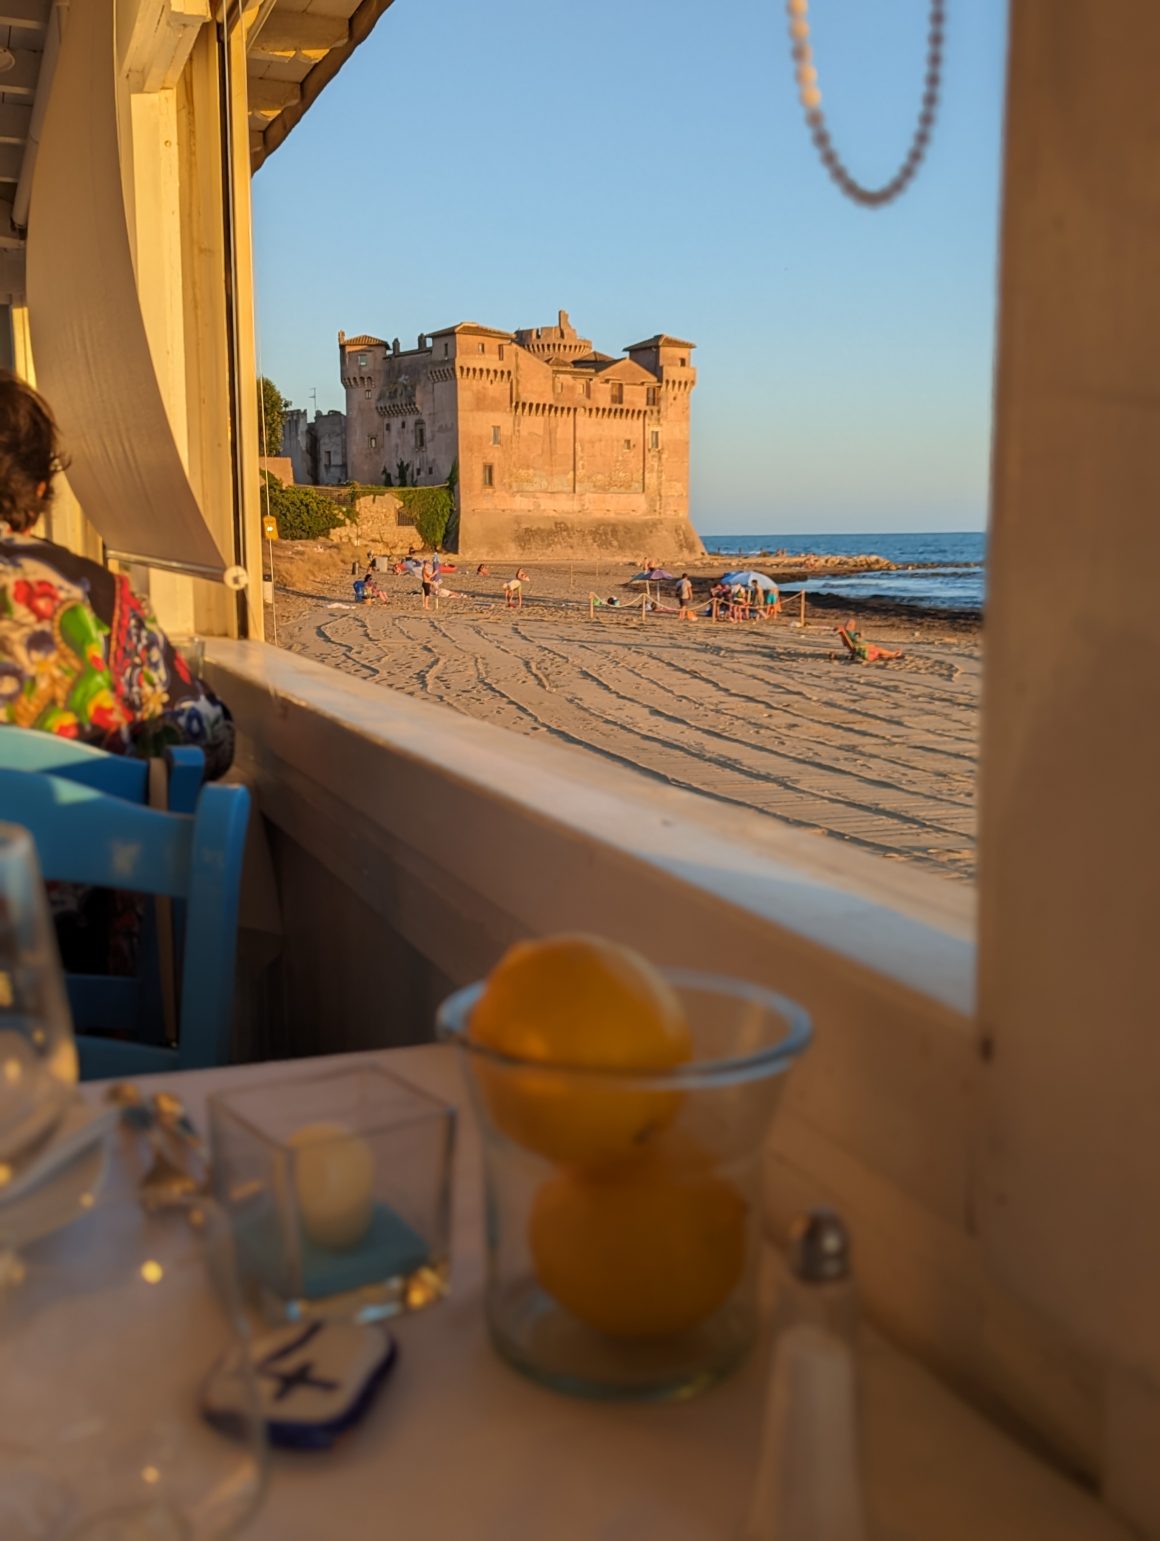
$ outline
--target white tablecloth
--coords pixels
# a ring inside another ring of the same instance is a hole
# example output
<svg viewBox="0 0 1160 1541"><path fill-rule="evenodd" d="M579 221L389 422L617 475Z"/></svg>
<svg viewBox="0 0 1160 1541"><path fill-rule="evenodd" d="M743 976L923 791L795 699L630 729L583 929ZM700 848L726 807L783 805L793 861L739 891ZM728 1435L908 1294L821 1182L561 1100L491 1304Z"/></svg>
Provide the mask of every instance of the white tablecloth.
<svg viewBox="0 0 1160 1541"><path fill-rule="evenodd" d="M688 1404L626 1407L573 1400L539 1388L508 1368L488 1346L480 1296L483 1268L482 1202L478 1136L465 1104L455 1050L424 1046L365 1056L461 1108L453 1209L452 1292L449 1300L392 1324L401 1348L398 1364L368 1418L330 1453L275 1453L268 1497L246 1541L655 1541L730 1541L746 1508L755 1465L767 1369L766 1347L727 1382ZM923 1371L875 1339L869 1339L862 1354L868 1488L877 1541L1032 1541L1128 1541L1103 1510L954 1400ZM178 1089L202 1129L207 1094L245 1081L315 1075L336 1065L332 1059L186 1073Z"/></svg>

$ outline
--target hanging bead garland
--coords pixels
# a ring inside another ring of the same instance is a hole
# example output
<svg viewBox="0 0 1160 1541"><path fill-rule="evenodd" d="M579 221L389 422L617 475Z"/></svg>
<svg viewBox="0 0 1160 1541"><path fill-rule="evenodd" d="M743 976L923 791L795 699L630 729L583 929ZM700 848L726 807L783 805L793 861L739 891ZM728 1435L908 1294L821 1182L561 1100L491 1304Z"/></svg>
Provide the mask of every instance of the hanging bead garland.
<svg viewBox="0 0 1160 1541"><path fill-rule="evenodd" d="M929 146L939 101L947 0L930 0L925 86L918 122L906 158L892 179L877 188L865 187L850 174L832 143L821 108L822 97L809 39L808 0L787 0L789 27L799 95L814 144L827 171L847 197L865 206L882 207L899 197L916 175Z"/></svg>

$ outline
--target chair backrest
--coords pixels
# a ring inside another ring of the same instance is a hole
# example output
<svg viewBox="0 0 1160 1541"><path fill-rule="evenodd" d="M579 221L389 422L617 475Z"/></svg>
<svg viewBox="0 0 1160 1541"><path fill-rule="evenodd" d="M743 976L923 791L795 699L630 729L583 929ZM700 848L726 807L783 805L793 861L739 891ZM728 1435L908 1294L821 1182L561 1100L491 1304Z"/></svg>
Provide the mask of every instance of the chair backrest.
<svg viewBox="0 0 1160 1541"><path fill-rule="evenodd" d="M0 768L51 774L142 805L148 801L148 761L106 751L96 747L41 731L4 725L0 730ZM205 776L204 751L193 746L174 746L163 751L168 770L168 809L173 812L192 813Z"/></svg>
<svg viewBox="0 0 1160 1541"><path fill-rule="evenodd" d="M44 878L186 900L177 1068L195 1068L223 1062L227 1056L232 1020L238 904L249 795L244 786L204 786L193 815L155 811L58 776L0 769L0 818L24 825L33 833Z"/></svg>
<svg viewBox="0 0 1160 1541"><path fill-rule="evenodd" d="M126 756L115 755L92 746L40 731L6 725L0 728L0 768L19 771L49 773L137 803L145 803L147 791L147 762Z"/></svg>

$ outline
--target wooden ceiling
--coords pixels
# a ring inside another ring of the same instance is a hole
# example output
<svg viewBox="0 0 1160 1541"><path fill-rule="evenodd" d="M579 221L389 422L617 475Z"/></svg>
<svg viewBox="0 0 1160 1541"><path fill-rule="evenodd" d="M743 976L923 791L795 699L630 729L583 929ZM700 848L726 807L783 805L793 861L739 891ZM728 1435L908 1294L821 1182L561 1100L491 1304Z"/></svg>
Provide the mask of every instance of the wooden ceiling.
<svg viewBox="0 0 1160 1541"><path fill-rule="evenodd" d="M277 148L358 45L363 42L393 0L285 0L260 0L247 14L247 39L250 137L253 170L258 168L269 154Z"/></svg>

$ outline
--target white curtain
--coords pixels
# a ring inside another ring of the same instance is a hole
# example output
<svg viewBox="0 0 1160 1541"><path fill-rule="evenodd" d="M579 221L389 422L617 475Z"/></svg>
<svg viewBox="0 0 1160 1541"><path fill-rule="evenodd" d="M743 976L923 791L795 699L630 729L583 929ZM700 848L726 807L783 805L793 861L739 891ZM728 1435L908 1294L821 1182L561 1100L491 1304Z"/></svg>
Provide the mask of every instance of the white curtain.
<svg viewBox="0 0 1160 1541"><path fill-rule="evenodd" d="M38 386L56 413L70 460L69 481L87 516L110 548L162 564L221 574L228 564L205 521L175 443L154 369L136 287L122 179L117 129L114 0L73 0L43 125L30 206L27 261L29 320Z"/></svg>

